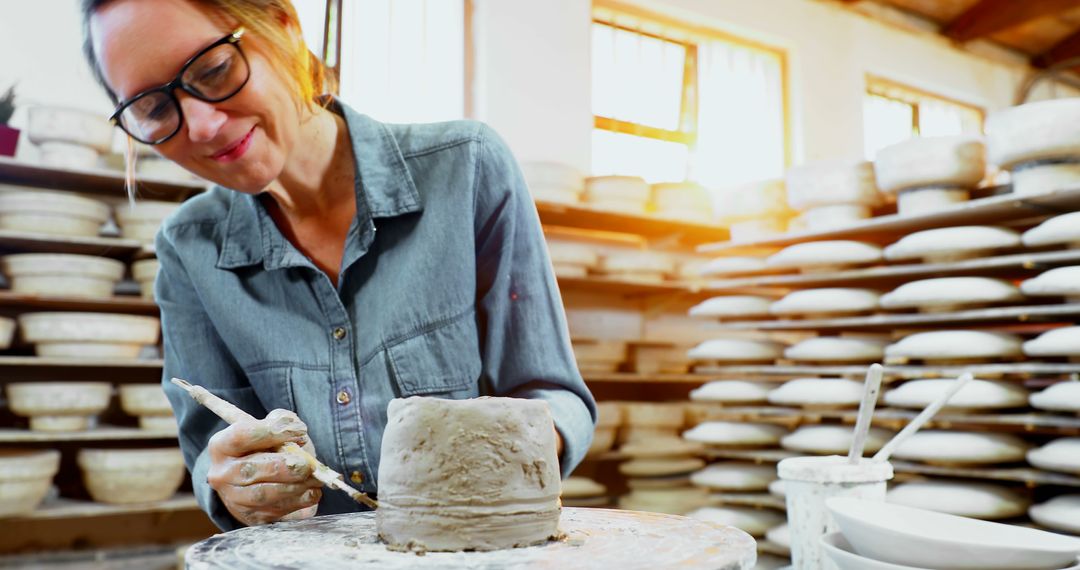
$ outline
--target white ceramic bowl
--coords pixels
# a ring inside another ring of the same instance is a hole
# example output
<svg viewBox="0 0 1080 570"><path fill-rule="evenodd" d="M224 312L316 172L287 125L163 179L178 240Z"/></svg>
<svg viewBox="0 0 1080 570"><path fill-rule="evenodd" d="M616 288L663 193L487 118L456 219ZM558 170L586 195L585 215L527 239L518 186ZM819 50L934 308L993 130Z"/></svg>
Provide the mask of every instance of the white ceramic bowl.
<svg viewBox="0 0 1080 570"><path fill-rule="evenodd" d="M157 449L81 449L76 460L83 472L83 479L88 491L95 501L113 504L124 504L161 501L173 496L183 481L185 470L183 458L179 448L161 448Z"/></svg>
<svg viewBox="0 0 1080 570"><path fill-rule="evenodd" d="M884 342L869 339L842 337L818 337L801 341L785 350L784 357L791 360L802 362L841 362L864 363L878 362L883 358Z"/></svg>
<svg viewBox="0 0 1080 570"><path fill-rule="evenodd" d="M1008 382L996 382L981 380L973 380L951 397L945 409L959 410L1000 409L1023 407L1027 404L1029 395L1026 389L1016 383ZM955 381L951 379L908 380L898 387L886 392L883 399L886 405L905 408L922 409L928 406L951 387Z"/></svg>
<svg viewBox="0 0 1080 570"><path fill-rule="evenodd" d="M1080 494L1072 494L1070 495L1060 495L1043 503L1032 506L1029 510L1029 515L1033 521L1042 526L1074 534L1080 536Z"/></svg>
<svg viewBox="0 0 1080 570"><path fill-rule="evenodd" d="M1051 411L1080 413L1080 382L1072 381L1064 381L1052 385L1037 393L1032 394L1029 399L1031 406L1038 409Z"/></svg>
<svg viewBox="0 0 1080 570"><path fill-rule="evenodd" d="M976 570L1059 569L1075 564L1080 554L1080 540L1033 529L995 523L885 503L844 498L831 498L825 503L844 536L860 556L895 564L942 570Z"/></svg>
<svg viewBox="0 0 1080 570"><path fill-rule="evenodd" d="M31 106L28 112L28 123L27 134L31 141L36 144L59 142L91 147L101 153L109 153L114 132L113 127L105 116L77 109L45 106Z"/></svg>
<svg viewBox="0 0 1080 570"><path fill-rule="evenodd" d="M651 403L639 402L627 402L622 404L624 425L639 427L678 428L684 424L685 414L682 405L678 404Z"/></svg>
<svg viewBox="0 0 1080 570"><path fill-rule="evenodd" d="M880 300L882 308L891 309L918 308L923 309L953 309L974 305L985 305L1021 301L1023 296L1017 287L1003 280L980 277L954 277L921 280L909 282L882 296Z"/></svg>
<svg viewBox="0 0 1080 570"><path fill-rule="evenodd" d="M777 425L757 423L709 421L701 424L683 433L683 439L712 446L727 447L771 447L778 444L782 436L787 433L787 429Z"/></svg>
<svg viewBox="0 0 1080 570"><path fill-rule="evenodd" d="M769 257L766 262L770 267L824 270L876 263L882 259L882 249L875 245L861 242L840 240L814 242L792 245Z"/></svg>
<svg viewBox="0 0 1080 570"><path fill-rule="evenodd" d="M1023 293L1030 296L1064 296L1073 302L1080 302L1080 266L1070 266L1052 269L1044 272L1035 277L1023 281L1020 286Z"/></svg>
<svg viewBox="0 0 1080 570"><path fill-rule="evenodd" d="M592 457L610 451L614 444L616 439L617 429L613 427L597 427L594 433L592 441L587 451L586 455Z"/></svg>
<svg viewBox="0 0 1080 570"><path fill-rule="evenodd" d="M783 350L783 345L777 342L760 340L723 338L704 341L687 352L688 356L692 361L746 362L769 362L781 357Z"/></svg>
<svg viewBox="0 0 1080 570"><path fill-rule="evenodd" d="M822 288L792 292L770 306L768 311L775 315L787 316L792 315L827 315L856 314L874 311L878 306L879 295L873 290L858 288Z"/></svg>
<svg viewBox="0 0 1080 570"><path fill-rule="evenodd" d="M930 263L960 260L983 256L1001 249L1021 246L1020 233L1008 228L989 226L956 226L921 231L910 234L885 248L884 257L888 260L922 259Z"/></svg>
<svg viewBox="0 0 1080 570"><path fill-rule="evenodd" d="M691 474L690 479L694 485L711 489L725 491L750 492L767 490L769 483L777 479L776 467L771 464L760 465L731 461L723 461L709 465L703 469Z"/></svg>
<svg viewBox="0 0 1080 570"><path fill-rule="evenodd" d="M861 400L863 391L863 382L841 378L797 378L789 381L769 393L768 400L771 404L785 406L796 406L808 408L828 409L858 406Z"/></svg>
<svg viewBox="0 0 1080 570"><path fill-rule="evenodd" d="M37 233L90 237L98 236L101 225L109 218L109 206L103 202L63 192L33 191L15 191L0 194L0 229Z"/></svg>
<svg viewBox="0 0 1080 570"><path fill-rule="evenodd" d="M36 295L76 297L107 298L111 297L116 283L123 277L124 269L123 263L112 259L85 255L63 254L17 254L0 257L0 267L9 278L12 292Z"/></svg>
<svg viewBox="0 0 1080 570"><path fill-rule="evenodd" d="M1051 330L1043 333L1034 339L1028 341L1023 344L1023 350L1026 355L1038 357L1051 356L1080 357L1080 326L1071 326Z"/></svg>
<svg viewBox="0 0 1080 570"><path fill-rule="evenodd" d="M1080 243L1080 212L1073 212L1051 218L1032 228L1023 233L1022 240L1025 246L1034 247L1062 244Z"/></svg>
<svg viewBox="0 0 1080 570"><path fill-rule="evenodd" d="M1022 338L1012 334L972 330L958 330L956 331L934 331L911 334L885 348L885 355L889 358L919 359L930 361L942 361L984 359L1003 359L1020 357L1022 353Z"/></svg>
<svg viewBox="0 0 1080 570"><path fill-rule="evenodd" d="M133 205L123 204L116 207L115 212L116 220L121 229L122 236L126 238L148 242L153 240L163 220L177 210L181 204L173 202L149 201L139 201Z"/></svg>
<svg viewBox="0 0 1080 570"><path fill-rule="evenodd" d="M58 312L27 313L20 316L19 321L24 340L35 344L36 354L46 357L123 358L136 358L143 345L155 344L159 337L159 321L156 317L98 313Z"/></svg>
<svg viewBox="0 0 1080 570"><path fill-rule="evenodd" d="M131 267L133 279L140 284L141 292L141 296L145 299L154 299L154 287L156 278L160 265L158 259L145 259L134 262Z"/></svg>
<svg viewBox="0 0 1080 570"><path fill-rule="evenodd" d="M714 276L718 277L743 274L760 272L768 269L765 259L760 257L742 256L734 256L730 257L722 257L711 260L702 267L701 272L702 276Z"/></svg>
<svg viewBox="0 0 1080 570"><path fill-rule="evenodd" d="M59 468L60 452L53 450L37 451L5 449L0 451L0 517L20 515L33 511L45 497Z"/></svg>
<svg viewBox="0 0 1080 570"><path fill-rule="evenodd" d="M955 465L970 465L1007 463L1023 461L1031 445L1016 435L1003 433L969 432L946 430L923 430L914 434L896 448L894 454L895 458L934 464Z"/></svg>
<svg viewBox="0 0 1080 570"><path fill-rule="evenodd" d="M708 382L699 388L692 390L690 394L691 401L712 402L734 404L741 404L762 403L767 401L768 393L777 386L770 383L752 381L728 380Z"/></svg>
<svg viewBox="0 0 1080 570"><path fill-rule="evenodd" d="M690 308L689 315L696 318L722 319L743 318L755 318L768 316L773 300L767 297L744 295L729 295L709 298Z"/></svg>
<svg viewBox="0 0 1080 570"><path fill-rule="evenodd" d="M762 537L771 528L778 526L784 522L784 515L776 511L765 509L758 509L750 507L733 507L704 507L687 514L688 517L713 523L738 528L755 537Z"/></svg>
<svg viewBox="0 0 1080 570"><path fill-rule="evenodd" d="M1027 459L1029 463L1037 468L1080 475L1080 437L1063 437L1051 441L1041 447L1030 450L1027 454ZM1080 525L1080 519L1077 524Z"/></svg>
<svg viewBox="0 0 1080 570"><path fill-rule="evenodd" d="M0 317L0 350L5 350L11 347L16 327L16 320Z"/></svg>
<svg viewBox="0 0 1080 570"><path fill-rule="evenodd" d="M31 431L80 431L88 428L92 417L96 416L107 408L112 392L111 384L104 382L29 382L7 384L7 392L10 410L17 415L29 418Z"/></svg>
<svg viewBox="0 0 1080 570"><path fill-rule="evenodd" d="M561 482L561 491L560 496L564 498L586 498L606 495L607 489L605 486L589 478L577 476L571 476Z"/></svg>
<svg viewBox="0 0 1080 570"><path fill-rule="evenodd" d="M830 455L847 455L853 441L853 427L837 425L803 425L781 439L780 444L782 448L803 453ZM879 450L892 437L893 433L882 428L870 427L864 449L864 455L872 454Z"/></svg>
<svg viewBox="0 0 1080 570"><path fill-rule="evenodd" d="M869 161L825 160L808 163L790 168L786 171L785 176L788 202L792 208L802 211L836 205L852 205L875 206L882 201L875 180L875 165Z"/></svg>
<svg viewBox="0 0 1080 570"><path fill-rule="evenodd" d="M124 384L119 387L120 400L122 409L127 413L134 416L142 416L147 415L151 416L172 415L173 411L161 385L156 384Z"/></svg>
<svg viewBox="0 0 1080 570"><path fill-rule="evenodd" d="M886 495L886 502L961 516L986 520L998 520L1019 516L1025 513L1031 502L1027 495L1011 487L996 483L944 480L928 480L903 483L891 488Z"/></svg>
<svg viewBox="0 0 1080 570"><path fill-rule="evenodd" d="M915 137L879 150L875 158L875 169L878 183L883 191L893 193L909 188L924 186L935 186L973 188L982 180L986 170L985 145L978 138L970 136L938 136L934 137Z"/></svg>
<svg viewBox="0 0 1080 570"><path fill-rule="evenodd" d="M1005 169L1010 169L1016 164L1029 161L1080 155L1080 134L1075 127L1080 118L1080 97L1065 97L1034 102L1007 108L989 114L986 121L988 155L991 162Z"/></svg>

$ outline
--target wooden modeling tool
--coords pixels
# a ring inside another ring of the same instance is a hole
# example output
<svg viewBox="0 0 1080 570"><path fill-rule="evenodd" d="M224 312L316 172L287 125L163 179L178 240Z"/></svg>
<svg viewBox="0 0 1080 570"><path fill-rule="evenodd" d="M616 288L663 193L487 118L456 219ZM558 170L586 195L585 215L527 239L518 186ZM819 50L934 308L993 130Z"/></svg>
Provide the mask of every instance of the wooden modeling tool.
<svg viewBox="0 0 1080 570"><path fill-rule="evenodd" d="M295 443L288 442L278 447L277 452L298 454L307 461L312 470L312 477L329 487L346 493L354 500L373 509L378 508L378 504L364 493L346 484L342 475L331 469ZM172 377L171 382L180 387L198 403L204 406L231 425L243 420L255 420L255 418L229 402L211 393L201 386L194 385L182 379Z"/></svg>

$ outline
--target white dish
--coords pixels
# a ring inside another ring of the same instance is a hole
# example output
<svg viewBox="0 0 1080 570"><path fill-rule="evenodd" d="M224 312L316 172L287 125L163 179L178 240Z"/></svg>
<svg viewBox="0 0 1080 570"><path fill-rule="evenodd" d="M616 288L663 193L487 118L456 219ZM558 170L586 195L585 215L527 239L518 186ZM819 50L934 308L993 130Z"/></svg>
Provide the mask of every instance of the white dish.
<svg viewBox="0 0 1080 570"><path fill-rule="evenodd" d="M633 459L652 459L686 457L700 455L704 449L702 444L687 441L680 438L673 429L671 434L661 437L651 437L629 440L622 444L618 450L621 454Z"/></svg>
<svg viewBox="0 0 1080 570"><path fill-rule="evenodd" d="M880 302L883 308L894 309L918 308L922 309L955 310L966 306L995 304L1019 301L1023 299L1023 295L1017 287L1004 280L980 277L951 277L921 280L909 282L882 296Z"/></svg>
<svg viewBox="0 0 1080 570"><path fill-rule="evenodd" d="M911 334L886 347L885 354L888 358L918 359L934 361L941 360L998 359L1016 358L1022 356L1022 341L1017 335L973 330L958 330L956 331L936 331Z"/></svg>
<svg viewBox="0 0 1080 570"><path fill-rule="evenodd" d="M965 188L945 187L922 187L920 188L912 188L899 191L897 198L897 206L898 214L902 216L918 215L941 210L969 200L971 191Z"/></svg>
<svg viewBox="0 0 1080 570"><path fill-rule="evenodd" d="M741 256L734 256L732 257L722 257L714 259L708 262L701 268L701 276L723 276L759 272L768 268L764 258L760 257Z"/></svg>
<svg viewBox="0 0 1080 570"><path fill-rule="evenodd" d="M1016 383L973 380L952 396L944 409L965 410L990 409L1004 409L1022 407L1028 403L1028 391ZM884 394L884 402L890 406L923 410L950 388L955 381L951 379L928 379L926 380L910 380Z"/></svg>
<svg viewBox="0 0 1080 570"><path fill-rule="evenodd" d="M132 205L126 204L118 206L115 210L116 220L121 229L121 233L124 238L149 242L153 241L158 230L164 220L179 208L180 203L155 201L140 201Z"/></svg>
<svg viewBox="0 0 1080 570"><path fill-rule="evenodd" d="M1056 216L1045 221L1035 227L1028 230L1022 234L1022 241L1025 246L1034 247L1062 244L1080 244L1080 212L1074 212Z"/></svg>
<svg viewBox="0 0 1080 570"><path fill-rule="evenodd" d="M649 477L679 475L688 474L701 469L706 465L700 458L653 458L633 459L619 464L619 472L628 477Z"/></svg>
<svg viewBox="0 0 1080 570"><path fill-rule="evenodd" d="M1063 437L1051 441L1041 447L1030 450L1027 454L1027 459L1029 463L1037 468L1080 475L1080 437Z"/></svg>
<svg viewBox="0 0 1080 570"><path fill-rule="evenodd" d="M1013 193L1020 195L1036 195L1054 192L1074 187L1080 183L1080 156L1058 162L1045 163L1040 161L1017 166L1011 171Z"/></svg>
<svg viewBox="0 0 1080 570"><path fill-rule="evenodd" d="M83 473L83 480L88 491L95 501L112 504L126 504L159 501L167 499L175 493L184 479L185 468L180 448L137 449L84 449L78 451L77 462Z"/></svg>
<svg viewBox="0 0 1080 570"><path fill-rule="evenodd" d="M864 161L825 160L789 168L785 175L788 201L792 208L802 211L834 205L855 205L874 206L882 202L875 180L875 167L873 163Z"/></svg>
<svg viewBox="0 0 1080 570"><path fill-rule="evenodd" d="M1011 169L1015 164L1029 161L1080 155L1080 133L1075 127L1080 121L1080 97L1070 97L1034 102L1008 108L989 114L986 121L987 141L989 160L1003 169Z"/></svg>
<svg viewBox="0 0 1080 570"><path fill-rule="evenodd" d="M1051 570L1075 564L1080 553L1080 540L1031 529L995 523L885 503L833 497L826 504L844 535L858 555L895 564L942 570L1005 570L1041 568Z"/></svg>
<svg viewBox="0 0 1080 570"><path fill-rule="evenodd" d="M812 408L838 408L856 406L860 403L863 392L863 382L841 378L800 378L788 381L769 393L768 401L774 405L807 407Z"/></svg>
<svg viewBox="0 0 1080 570"><path fill-rule="evenodd" d="M851 448L853 437L853 428L849 426L831 425L804 425L782 438L779 445L785 449L802 453L829 455L846 455ZM865 443L864 455L872 454L879 450L892 436L892 432L881 428L871 427Z"/></svg>
<svg viewBox="0 0 1080 570"><path fill-rule="evenodd" d="M786 486L785 481L781 479L777 479L768 484L768 491L770 495L781 498L786 498Z"/></svg>
<svg viewBox="0 0 1080 570"><path fill-rule="evenodd" d="M821 537L821 545L826 554L839 570L929 570L915 567L884 562L865 557L855 553L854 549L840 532L833 532Z"/></svg>
<svg viewBox="0 0 1080 570"><path fill-rule="evenodd" d="M153 416L172 415L173 411L161 385L155 384L124 384L119 387L121 408L127 413L134 416Z"/></svg>
<svg viewBox="0 0 1080 570"><path fill-rule="evenodd" d="M722 525L735 527L755 537L762 537L768 529L776 527L784 522L784 516L778 512L766 509L757 509L749 507L703 507L685 515L691 518Z"/></svg>
<svg viewBox="0 0 1080 570"><path fill-rule="evenodd" d="M690 392L690 398L695 401L737 404L746 404L767 402L768 393L777 386L771 383L752 381L728 380L710 382Z"/></svg>
<svg viewBox="0 0 1080 570"><path fill-rule="evenodd" d="M707 490L694 487L676 488L632 489L630 493L619 498L618 505L621 509L635 510L680 515L684 515L706 504L708 500Z"/></svg>
<svg viewBox="0 0 1080 570"><path fill-rule="evenodd" d="M877 246L862 242L837 240L839 241L821 241L792 245L769 257L766 262L770 267L824 270L876 263L882 259L882 250Z"/></svg>
<svg viewBox="0 0 1080 570"><path fill-rule="evenodd" d="M159 320L155 317L99 313L46 312L42 313L26 313L18 317L24 340L35 344L35 351L39 356L56 357L121 358L136 358L143 345L155 344L159 337Z"/></svg>
<svg viewBox="0 0 1080 570"><path fill-rule="evenodd" d="M38 162L42 165L50 168L80 170L97 168L100 155L99 151L88 146L55 141L41 143L38 147Z"/></svg>
<svg viewBox="0 0 1080 570"><path fill-rule="evenodd" d="M0 350L5 350L11 347L16 327L16 320L7 318L0 317Z"/></svg>
<svg viewBox="0 0 1080 570"><path fill-rule="evenodd" d="M1046 271L1035 277L1021 282L1021 289L1024 294L1031 296L1064 296L1073 302L1080 302L1080 266L1070 266L1057 268Z"/></svg>
<svg viewBox="0 0 1080 570"><path fill-rule="evenodd" d="M845 204L816 207L805 211L790 222L791 226L798 226L799 230L819 231L849 226L871 218L873 213L870 207L861 205Z"/></svg>
<svg viewBox="0 0 1080 570"><path fill-rule="evenodd" d="M60 453L54 450L37 451L8 449L2 449L0 453L0 517L16 516L32 512L43 500L52 484L53 478L59 469Z"/></svg>
<svg viewBox="0 0 1080 570"><path fill-rule="evenodd" d="M713 339L705 341L688 351L689 358L696 361L751 362L767 362L780 358L783 353L783 345L778 342L742 339Z"/></svg>
<svg viewBox="0 0 1080 570"><path fill-rule="evenodd" d="M679 428L684 424L685 416L683 406L679 404L652 403L638 402L626 402L622 404L623 416L623 424L628 426L662 428Z"/></svg>
<svg viewBox="0 0 1080 570"><path fill-rule="evenodd" d="M88 428L92 418L106 409L112 395L112 386L105 382L27 382L7 384L7 393L11 412L30 419L30 429L34 431L81 431Z"/></svg>
<svg viewBox="0 0 1080 570"><path fill-rule="evenodd" d="M820 337L804 340L785 350L784 357L791 360L803 362L843 362L864 363L877 362L882 359L884 352L884 343L880 341L860 338L838 337Z"/></svg>
<svg viewBox="0 0 1080 570"><path fill-rule="evenodd" d="M877 292L869 289L855 288L823 288L798 291L790 293L769 307L769 312L775 315L787 316L792 315L840 315L866 313L877 309L879 296Z"/></svg>
<svg viewBox="0 0 1080 570"><path fill-rule="evenodd" d="M1028 341L1023 344L1023 352L1029 356L1042 357L1046 356L1055 357L1059 356L1072 357L1080 357L1080 326L1071 326L1051 330L1043 333L1034 339Z"/></svg>
<svg viewBox="0 0 1080 570"><path fill-rule="evenodd" d="M160 265L157 259L145 259L133 263L131 267L132 275L133 279L140 284L141 292L141 296L145 299L154 299L154 289L156 278Z"/></svg>
<svg viewBox="0 0 1080 570"><path fill-rule="evenodd" d="M0 267L9 278L12 292L35 295L101 298L111 297L116 284L123 276L125 268L122 262L111 259L85 255L61 254L17 254L0 257Z"/></svg>
<svg viewBox="0 0 1080 570"><path fill-rule="evenodd" d="M38 233L92 237L98 236L101 225L109 218L109 206L103 202L68 193L43 191L14 191L0 194L0 229L4 229Z"/></svg>
<svg viewBox="0 0 1080 570"><path fill-rule="evenodd" d="M682 434L684 439L711 446L726 447L771 447L777 445L783 435L787 433L787 429L777 425L756 423L711 421L700 424Z"/></svg>
<svg viewBox="0 0 1080 570"><path fill-rule="evenodd" d="M27 134L30 140L36 144L59 142L92 147L96 152L105 153L110 151L114 133L112 125L101 115L77 109L46 106L31 106L28 112L28 123Z"/></svg>
<svg viewBox="0 0 1080 570"><path fill-rule="evenodd" d="M894 454L895 458L936 464L961 465L1007 463L1023 461L1031 445L1013 434L932 430L924 430L914 434L896 448Z"/></svg>
<svg viewBox="0 0 1080 570"><path fill-rule="evenodd" d="M790 529L788 523L785 523L769 529L765 534L765 539L784 549L790 553L791 541Z"/></svg>
<svg viewBox="0 0 1080 570"><path fill-rule="evenodd" d="M1063 381L1052 385L1037 393L1032 394L1029 399L1031 406L1039 409L1051 411L1080 413L1080 382L1072 381Z"/></svg>
<svg viewBox="0 0 1080 570"><path fill-rule="evenodd" d="M689 315L698 318L722 319L727 318L753 318L769 316L770 307L773 303L772 298L746 295L731 295L710 298L690 308Z"/></svg>
<svg viewBox="0 0 1080 570"><path fill-rule="evenodd" d="M1021 246L1020 234L1014 230L1006 228L990 226L956 226L921 231L910 234L885 248L884 257L888 260L922 259L928 262L942 262L969 259L986 255L997 250Z"/></svg>
<svg viewBox="0 0 1080 570"><path fill-rule="evenodd" d="M1034 522L1045 527L1070 533L1080 535L1080 494L1072 494L1070 495L1061 495L1040 504L1034 505L1029 509L1029 515Z"/></svg>
<svg viewBox="0 0 1080 570"><path fill-rule="evenodd" d="M936 480L906 482L896 486L888 491L886 498L888 502L915 508L986 520L997 520L1015 517L1024 514L1030 504L1030 499L1024 494L1012 488L1000 484L964 481Z"/></svg>
<svg viewBox="0 0 1080 570"><path fill-rule="evenodd" d="M760 465L730 461L724 461L708 465L703 469L691 474L690 479L694 485L720 491L750 492L767 490L769 483L777 479L776 467L772 464Z"/></svg>

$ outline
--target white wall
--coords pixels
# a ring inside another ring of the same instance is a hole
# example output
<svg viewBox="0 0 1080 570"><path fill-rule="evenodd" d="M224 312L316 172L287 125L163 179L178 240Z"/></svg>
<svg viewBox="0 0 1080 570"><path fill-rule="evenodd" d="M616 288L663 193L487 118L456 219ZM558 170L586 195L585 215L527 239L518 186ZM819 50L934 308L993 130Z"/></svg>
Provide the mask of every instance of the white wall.
<svg viewBox="0 0 1080 570"><path fill-rule="evenodd" d="M832 158L861 158L863 143L861 112L866 72L884 76L928 91L977 104L991 111L1009 106L1025 72L1024 68L994 62L951 47L944 39L902 30L867 18L833 4L812 0L624 0L630 4L698 25L706 25L786 49L789 56L794 162ZM567 88L573 81L589 79L589 32L584 22L563 17L586 18L587 0L551 0L541 3L518 0L477 0L477 23L485 42L478 42L477 118L491 122L509 141L522 160L556 159L586 167L591 123L589 88ZM532 107L545 100L553 104L540 111Z"/></svg>

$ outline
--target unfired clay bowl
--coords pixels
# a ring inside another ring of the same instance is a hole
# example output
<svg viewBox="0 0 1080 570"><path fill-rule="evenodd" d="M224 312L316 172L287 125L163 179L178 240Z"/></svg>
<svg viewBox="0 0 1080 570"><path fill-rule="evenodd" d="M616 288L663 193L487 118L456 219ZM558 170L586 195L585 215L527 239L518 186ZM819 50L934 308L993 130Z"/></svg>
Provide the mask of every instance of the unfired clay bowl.
<svg viewBox="0 0 1080 570"><path fill-rule="evenodd" d="M6 386L10 409L17 415L30 418L30 430L55 432L70 431L81 431L88 428L92 418L99 414L107 408L112 392L111 384L103 382L32 382L28 383L11 383Z"/></svg>
<svg viewBox="0 0 1080 570"><path fill-rule="evenodd" d="M0 317L0 350L5 350L11 347L14 336L16 324L16 320Z"/></svg>
<svg viewBox="0 0 1080 570"><path fill-rule="evenodd" d="M32 106L28 112L28 124L27 135L34 144L41 144L51 142L60 142L91 147L97 152L104 153L110 150L114 131L111 124L103 116L79 109L45 106Z"/></svg>
<svg viewBox="0 0 1080 570"><path fill-rule="evenodd" d="M157 259L145 259L133 263L131 269L134 280L140 284L141 292L141 296L145 299L154 300L154 286L156 278L160 265Z"/></svg>
<svg viewBox="0 0 1080 570"><path fill-rule="evenodd" d="M1033 529L995 523L885 503L845 498L832 498L825 503L845 537L859 555L894 564L945 570L972 570L1059 569L1075 564L1080 553L1080 540Z"/></svg>
<svg viewBox="0 0 1080 570"><path fill-rule="evenodd" d="M34 451L9 449L0 451L0 517L21 515L33 511L45 497L59 468L60 453L54 450Z"/></svg>
<svg viewBox="0 0 1080 570"><path fill-rule="evenodd" d="M119 261L94 256L66 254L17 254L0 257L0 267L9 279L12 291L18 293L37 295L74 297L107 298L111 297L116 283L123 277L124 265Z"/></svg>
<svg viewBox="0 0 1080 570"><path fill-rule="evenodd" d="M152 242L163 220L174 212L179 207L179 203L155 201L138 201L134 205L122 204L115 209L115 216L117 223L120 227L122 236L126 238L147 242Z"/></svg>
<svg viewBox="0 0 1080 570"><path fill-rule="evenodd" d="M17 191L0 194L0 229L38 233L73 236L93 237L98 235L101 225L109 218L109 206L103 202L63 192L33 191Z"/></svg>
<svg viewBox="0 0 1080 570"><path fill-rule="evenodd" d="M155 317L98 313L58 312L26 313L18 317L24 340L35 344L36 355L45 357L80 358L107 358L130 359L137 357L143 345L156 344L159 336L159 320Z"/></svg>
<svg viewBox="0 0 1080 570"><path fill-rule="evenodd" d="M119 387L121 406L126 413L139 417L140 426L144 429L176 430L176 422L171 406L161 386L157 384L144 385L134 384L127 384Z"/></svg>
<svg viewBox="0 0 1080 570"><path fill-rule="evenodd" d="M185 471L184 461L179 448L161 448L157 449L81 449L76 460L83 472L83 479L87 489L95 501L113 504L125 504L160 501L167 499L176 492L183 480Z"/></svg>

